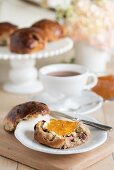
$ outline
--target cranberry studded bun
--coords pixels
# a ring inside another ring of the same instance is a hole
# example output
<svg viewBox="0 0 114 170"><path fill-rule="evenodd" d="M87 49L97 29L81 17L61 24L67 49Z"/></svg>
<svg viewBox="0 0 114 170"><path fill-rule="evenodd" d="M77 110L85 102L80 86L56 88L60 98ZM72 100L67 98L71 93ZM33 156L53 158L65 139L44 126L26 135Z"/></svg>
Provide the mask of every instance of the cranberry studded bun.
<svg viewBox="0 0 114 170"><path fill-rule="evenodd" d="M45 20L41 20L33 24L32 27L38 28L42 29L45 33L46 37L47 37L48 41L55 41L65 36L65 28L57 22L52 20L44 19Z"/></svg>
<svg viewBox="0 0 114 170"><path fill-rule="evenodd" d="M1 22L0 25L0 46L5 46L9 44L9 40L10 36L13 32L17 30L18 27L16 25L6 22Z"/></svg>
<svg viewBox="0 0 114 170"><path fill-rule="evenodd" d="M40 114L43 115L50 114L50 112L48 106L46 104L39 102L32 101L24 103L23 103L13 107L9 112L4 119L3 123L4 127L5 130L9 132L10 132L14 131L18 123L23 120L28 120L36 117Z"/></svg>
<svg viewBox="0 0 114 170"><path fill-rule="evenodd" d="M51 119L50 122L47 122L43 120L38 122L35 126L34 129L34 136L35 140L42 144L53 148L64 149L75 147L76 147L88 141L90 134L90 130L81 122L74 122L70 121L60 120Z"/></svg>
<svg viewBox="0 0 114 170"><path fill-rule="evenodd" d="M25 54L39 51L45 48L46 43L46 39L44 34L42 30L34 28L21 28L23 29L19 29L13 33L10 37L10 47L9 45L11 52L12 52L20 54Z"/></svg>

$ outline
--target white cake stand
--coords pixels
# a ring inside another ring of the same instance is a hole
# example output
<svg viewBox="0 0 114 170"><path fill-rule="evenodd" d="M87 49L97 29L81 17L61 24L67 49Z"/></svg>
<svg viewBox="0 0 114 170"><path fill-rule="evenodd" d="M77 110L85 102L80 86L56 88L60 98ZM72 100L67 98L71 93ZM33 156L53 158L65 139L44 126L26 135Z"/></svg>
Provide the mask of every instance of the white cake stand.
<svg viewBox="0 0 114 170"><path fill-rule="evenodd" d="M66 37L55 42L48 43L45 49L37 53L27 54L17 54L10 52L8 48L4 47L0 47L0 59L8 60L9 58L10 62L9 79L9 80L3 87L4 90L8 92L17 93L21 93L25 94L29 93L33 93L41 91L43 88L43 87L41 83L38 79L38 72L36 67L35 69L36 59L38 59L57 56L66 52L70 50L73 46L73 41L69 38Z"/></svg>

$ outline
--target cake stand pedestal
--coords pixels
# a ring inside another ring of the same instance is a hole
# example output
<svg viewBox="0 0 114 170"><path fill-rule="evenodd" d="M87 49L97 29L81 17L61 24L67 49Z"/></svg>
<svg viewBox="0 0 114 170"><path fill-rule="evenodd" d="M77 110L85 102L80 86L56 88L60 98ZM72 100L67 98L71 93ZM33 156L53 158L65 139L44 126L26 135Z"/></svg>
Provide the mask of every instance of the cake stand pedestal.
<svg viewBox="0 0 114 170"><path fill-rule="evenodd" d="M5 91L16 93L34 93L39 91L43 89L41 82L38 80L37 79L38 72L36 68L35 67L35 61L36 63L35 59L30 59L26 60L23 59L19 60L11 60L10 63L11 68L9 72L9 82L4 85L3 87Z"/></svg>
<svg viewBox="0 0 114 170"><path fill-rule="evenodd" d="M10 62L9 79L9 80L5 85L4 83L3 89L8 92L24 94L31 93L33 93L41 91L43 88L42 84L38 79L38 71L36 67L35 68L36 60L37 59L39 59L44 58L57 56L66 52L70 50L73 46L73 41L69 38L64 38L54 42L48 43L45 49L37 53L27 54L18 54L12 53L5 47L0 47L0 59L8 60L9 58Z"/></svg>

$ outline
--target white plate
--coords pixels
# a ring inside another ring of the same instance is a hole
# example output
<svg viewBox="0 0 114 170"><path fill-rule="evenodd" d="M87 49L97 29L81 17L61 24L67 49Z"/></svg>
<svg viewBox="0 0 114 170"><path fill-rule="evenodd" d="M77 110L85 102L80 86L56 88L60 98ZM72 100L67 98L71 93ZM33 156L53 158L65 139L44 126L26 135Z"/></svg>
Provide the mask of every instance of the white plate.
<svg viewBox="0 0 114 170"><path fill-rule="evenodd" d="M15 136L22 144L31 149L42 152L52 154L60 154L58 155L65 154L73 154L86 152L94 149L101 145L106 141L107 137L107 132L101 130L95 129L97 128L90 127L91 135L87 143L81 145L77 147L72 148L63 150L61 149L54 149L41 144L34 140L34 126L38 121L43 119L44 120L50 119L50 116L46 115L47 116L42 116L40 115L39 117L28 121L23 121L18 124L16 129L15 132ZM83 116L83 119L88 120L94 121L95 122L99 122L92 118L87 116ZM80 118L82 117L78 116L76 116Z"/></svg>
<svg viewBox="0 0 114 170"><path fill-rule="evenodd" d="M81 114L85 115L83 114L88 114L97 110L102 107L103 101L102 97L93 92L89 91L83 91L81 95L79 96L75 96L71 98L67 98L61 99L59 101L55 98L51 96L47 93L44 91L43 91L39 93L35 96L31 97L30 101L31 100L43 102L47 104L51 110L64 111L75 114L76 113Z"/></svg>
<svg viewBox="0 0 114 170"><path fill-rule="evenodd" d="M70 48L71 50L73 46L73 42L70 38L66 37L67 38L63 38L57 41L47 43L46 47L45 48L45 49L35 53L29 54L18 54L10 52L11 51L7 48L9 47L0 47L0 59L5 59L5 60L9 59L13 60L14 59L32 59L39 58L37 59L44 58L45 58L59 55L64 53L70 50Z"/></svg>

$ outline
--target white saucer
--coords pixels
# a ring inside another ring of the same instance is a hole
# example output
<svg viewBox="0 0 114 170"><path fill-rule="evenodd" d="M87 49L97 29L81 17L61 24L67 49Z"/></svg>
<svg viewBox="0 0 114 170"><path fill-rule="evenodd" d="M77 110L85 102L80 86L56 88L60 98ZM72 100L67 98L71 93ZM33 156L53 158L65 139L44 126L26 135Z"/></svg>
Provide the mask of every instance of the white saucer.
<svg viewBox="0 0 114 170"><path fill-rule="evenodd" d="M81 95L77 96L73 96L72 98L66 98L58 100L55 98L51 96L47 93L44 91L41 92L37 94L38 95L32 97L30 100L32 100L46 103L50 109L51 110L64 111L69 112L74 114L75 113L81 114L85 115L83 114L88 114L97 110L102 106L103 102L103 101L102 97L101 97L95 93L90 91L83 91Z"/></svg>
<svg viewBox="0 0 114 170"><path fill-rule="evenodd" d="M84 144L77 147L72 148L63 150L61 149L54 149L43 145L34 140L34 127L36 123L40 120L49 120L50 118L50 116L49 115L43 116L39 115L39 117L28 121L23 121L18 124L15 131L15 136L22 144L31 149L42 152L52 154L57 154L61 155L66 154L74 154L86 152L94 149L101 145L106 141L107 137L107 132L105 131L100 130L93 127L89 127L90 129L91 135L87 143ZM83 116L83 119L92 121L97 122L98 122L97 120L88 116ZM82 117L80 116L76 116L80 118Z"/></svg>

